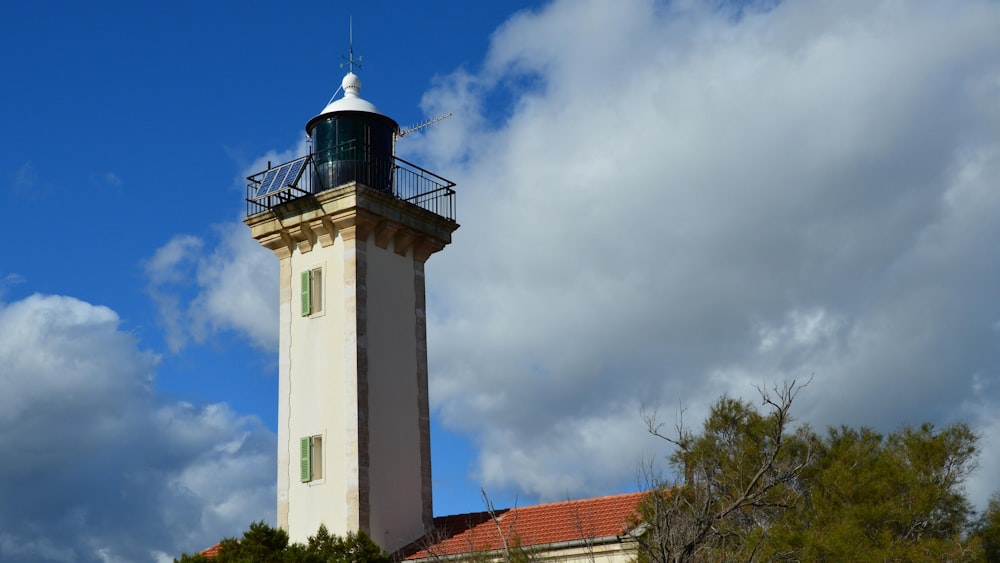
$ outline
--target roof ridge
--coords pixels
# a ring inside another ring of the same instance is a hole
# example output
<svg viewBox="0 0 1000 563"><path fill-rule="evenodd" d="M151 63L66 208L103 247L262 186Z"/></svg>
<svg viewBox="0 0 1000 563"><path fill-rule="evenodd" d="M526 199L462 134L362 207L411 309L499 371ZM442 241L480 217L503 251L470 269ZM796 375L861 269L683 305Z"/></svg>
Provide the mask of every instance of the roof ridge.
<svg viewBox="0 0 1000 563"><path fill-rule="evenodd" d="M648 491L634 491L636 492L622 493L597 497L591 497L575 499L570 499L545 503L519 506L512 507L506 510L524 509L531 508L538 508L566 504L598 501L607 500L618 498L627 498L632 496L643 495Z"/></svg>
<svg viewBox="0 0 1000 563"><path fill-rule="evenodd" d="M606 500L617 498L626 498L647 493L649 491L632 491L634 492L620 493L595 497L591 497L553 501L545 503L521 505L517 505L509 507L496 509L492 511L498 515L509 511L533 508L539 508L565 504L597 501ZM490 511L484 510L480 511L435 516L434 520L445 518L451 519L466 516L477 516L488 515Z"/></svg>
<svg viewBox="0 0 1000 563"><path fill-rule="evenodd" d="M489 514L489 511L478 511L474 512L470 512L454 514L435 516L434 519L449 518L459 518L463 516L478 516L485 515ZM506 508L502 509L497 509L493 511L495 512L506 511L511 509Z"/></svg>

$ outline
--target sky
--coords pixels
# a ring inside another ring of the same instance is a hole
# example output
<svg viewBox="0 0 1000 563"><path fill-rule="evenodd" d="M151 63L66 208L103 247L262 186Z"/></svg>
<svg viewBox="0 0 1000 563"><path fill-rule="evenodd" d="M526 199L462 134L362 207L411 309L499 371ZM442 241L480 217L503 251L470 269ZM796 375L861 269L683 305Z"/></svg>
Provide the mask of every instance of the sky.
<svg viewBox="0 0 1000 563"><path fill-rule="evenodd" d="M647 435L640 413L656 410L665 423L696 426L721 394L759 400L756 388L810 380L791 409L799 421L819 429L844 424L890 432L903 424L968 422L980 435L980 468L966 484L969 498L980 507L1000 483L1000 186L1000 3L989 0L801 0L732 2L701 0L426 2L109 2L0 3L6 30L0 37L0 194L7 240L0 257L0 561L158 562L202 549L260 519L274 523L277 389L277 258L254 242L243 224L245 177L306 151L304 124L323 108L341 82L351 20L363 96L405 127L449 112L453 116L399 141L399 155L456 182L459 224L451 245L426 263L435 514L482 511L481 488L498 507L634 491L640 460L662 460L670 451Z"/></svg>

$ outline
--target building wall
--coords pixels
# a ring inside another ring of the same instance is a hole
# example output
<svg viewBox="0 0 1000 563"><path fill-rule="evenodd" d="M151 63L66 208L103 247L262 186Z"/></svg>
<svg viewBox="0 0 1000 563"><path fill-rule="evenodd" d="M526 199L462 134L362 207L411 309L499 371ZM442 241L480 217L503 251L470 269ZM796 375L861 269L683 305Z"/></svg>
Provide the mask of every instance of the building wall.
<svg viewBox="0 0 1000 563"><path fill-rule="evenodd" d="M414 260L410 251L401 256L395 252L391 241L385 249L369 243L367 254L367 269L368 435L370 502L370 533L377 542L392 551L423 535L425 528L423 515L422 440L429 440L429 428L421 428L420 399L426 400L426 391L421 394L421 375L426 389L426 373L421 374L420 362L426 363L426 358L420 358L423 347L418 345L418 326Z"/></svg>
<svg viewBox="0 0 1000 563"><path fill-rule="evenodd" d="M353 242L338 237L330 247L315 246L306 253L296 248L288 259L282 261L282 323L280 332L279 443L284 445L279 456L279 525L289 531L292 541L303 541L324 523L331 532L341 533L358 529L358 452L356 368L357 361L356 344L354 276L351 260ZM306 483L300 481L299 438L316 435L323 436L323 478ZM317 268L323 268L323 310L308 317L301 316L300 293L300 273Z"/></svg>
<svg viewBox="0 0 1000 563"><path fill-rule="evenodd" d="M285 445L279 456L279 525L288 530L292 541L303 541L324 523L333 534L364 529L386 550L395 550L423 534L431 512L429 491L429 423L426 418L426 360L424 335L422 265L415 264L412 253L397 254L392 242L380 249L368 234L362 241L337 235L330 247L314 246L307 253L295 248L288 260L282 260L281 345L279 392L279 440ZM299 482L299 438L316 435L323 436L323 479L307 483ZM323 311L308 317L300 316L299 287L301 272L319 268L323 271Z"/></svg>
<svg viewBox="0 0 1000 563"><path fill-rule="evenodd" d="M553 544L534 546L528 546L520 548L534 561L540 561L566 563L633 563L637 556L637 544L633 539L626 537L621 538L603 538L596 540L575 540ZM506 557L502 551L471 552L407 559L416 563L432 563L457 562L473 560L480 561L504 561Z"/></svg>
<svg viewBox="0 0 1000 563"><path fill-rule="evenodd" d="M287 446L290 442L290 430L288 422L290 412L290 353L289 355L291 311L291 261L289 257L279 259L279 352L278 375L278 421L277 488L277 522L279 527L287 531L289 515L289 491L290 475L288 469L290 452Z"/></svg>
<svg viewBox="0 0 1000 563"><path fill-rule="evenodd" d="M432 521L424 282L424 260L447 245L458 224L413 205L354 184L299 199L245 219L256 241L275 252L280 261L278 460L278 525L288 531L291 541L304 541L324 523L332 534L363 530L390 552L423 535ZM303 484L300 479L299 439L315 435L323 437L323 477ZM318 268L323 269L322 312L301 316L301 273Z"/></svg>
<svg viewBox="0 0 1000 563"><path fill-rule="evenodd" d="M565 563L630 563L635 561L636 555L635 544L628 540L600 545L566 547L543 550L535 553L537 560Z"/></svg>

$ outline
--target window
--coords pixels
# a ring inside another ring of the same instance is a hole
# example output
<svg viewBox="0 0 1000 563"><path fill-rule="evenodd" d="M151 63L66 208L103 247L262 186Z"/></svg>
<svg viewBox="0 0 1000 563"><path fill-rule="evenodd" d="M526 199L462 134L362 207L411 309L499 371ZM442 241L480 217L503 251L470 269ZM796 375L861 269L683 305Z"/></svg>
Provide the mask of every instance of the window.
<svg viewBox="0 0 1000 563"><path fill-rule="evenodd" d="M322 269L318 268L302 272L301 277L301 312L302 316L309 316L318 313L322 311Z"/></svg>
<svg viewBox="0 0 1000 563"><path fill-rule="evenodd" d="M300 437L300 478L303 483L322 479L322 436L318 436Z"/></svg>

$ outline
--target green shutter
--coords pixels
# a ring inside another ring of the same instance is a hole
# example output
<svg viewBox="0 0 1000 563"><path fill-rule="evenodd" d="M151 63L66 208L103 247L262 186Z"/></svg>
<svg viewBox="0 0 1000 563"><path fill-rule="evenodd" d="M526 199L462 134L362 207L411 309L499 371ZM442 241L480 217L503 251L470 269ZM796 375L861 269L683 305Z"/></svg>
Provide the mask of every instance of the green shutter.
<svg viewBox="0 0 1000 563"><path fill-rule="evenodd" d="M301 275L301 316L308 316L312 313L311 284L311 271L304 271Z"/></svg>
<svg viewBox="0 0 1000 563"><path fill-rule="evenodd" d="M301 482L307 482L311 481L311 441L310 437L300 438L300 476Z"/></svg>

